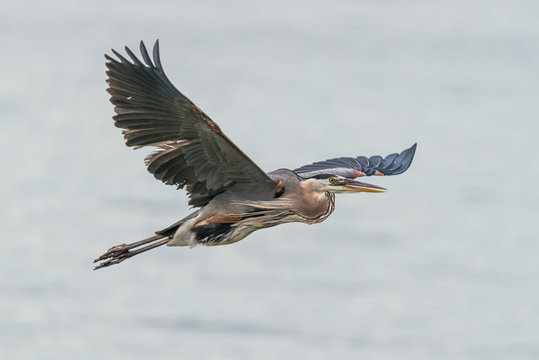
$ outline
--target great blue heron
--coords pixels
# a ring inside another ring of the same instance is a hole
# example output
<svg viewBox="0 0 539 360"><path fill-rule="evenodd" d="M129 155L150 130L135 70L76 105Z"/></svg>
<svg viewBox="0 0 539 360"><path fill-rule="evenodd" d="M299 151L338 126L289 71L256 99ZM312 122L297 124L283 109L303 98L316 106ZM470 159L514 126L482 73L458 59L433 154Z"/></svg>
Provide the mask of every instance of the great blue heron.
<svg viewBox="0 0 539 360"><path fill-rule="evenodd" d="M290 222L320 223L334 211L336 193L363 192L384 192L385 188L357 181L358 177L374 175L395 175L404 172L411 164L417 144L399 153L390 154L384 158L377 156L342 157L314 163L293 170L281 169L266 173L262 170L225 136L217 124L173 86L165 74L159 57L159 44L157 40L153 49L153 62L143 42L140 42L141 62L127 46L125 50L131 61L112 50L118 60L106 55L108 89L116 114L113 118L117 127L122 128L127 147L155 146L158 150L144 159L149 172L164 183L186 189L190 199L188 204L198 209L183 219L143 240L113 247L94 261L99 263L95 269L119 263L128 258L164 244L171 246L222 245L237 242L256 230Z"/></svg>

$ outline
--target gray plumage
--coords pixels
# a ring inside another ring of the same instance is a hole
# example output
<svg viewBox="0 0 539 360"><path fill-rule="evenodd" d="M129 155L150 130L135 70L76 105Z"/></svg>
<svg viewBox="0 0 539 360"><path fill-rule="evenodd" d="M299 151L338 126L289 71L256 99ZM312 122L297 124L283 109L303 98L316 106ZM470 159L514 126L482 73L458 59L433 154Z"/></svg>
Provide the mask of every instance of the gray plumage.
<svg viewBox="0 0 539 360"><path fill-rule="evenodd" d="M148 146L155 146L159 150L146 158L148 169L156 178L167 184L173 184L181 188L185 187L190 197L189 205L197 207L207 204L215 195L224 191L237 183L256 183L267 191L271 191L273 183L262 170L225 136L213 121L172 85L166 76L159 57L159 45L157 41L154 47L152 61L142 41L140 47L144 64L126 47L125 49L132 63L112 49L119 61L107 55L107 69L110 99L117 114L113 118L117 127L122 128L127 146L138 148Z"/></svg>
<svg viewBox="0 0 539 360"><path fill-rule="evenodd" d="M388 155L384 158L378 155L372 156L368 158L364 156L352 157L344 157L326 160L303 166L292 171L304 177L311 177L320 174L325 174L329 173L346 177L353 176L354 174L353 170L360 171L360 176L383 175L397 175L402 173L407 170L411 163L416 149L416 143L411 148L404 150L400 154L396 153Z"/></svg>
<svg viewBox="0 0 539 360"><path fill-rule="evenodd" d="M113 118L117 127L122 128L126 146L138 148L148 146L158 148L145 159L149 172L166 184L187 190L190 205L198 209L173 225L156 232L154 236L134 243L115 246L94 261L99 263L95 269L118 263L137 254L165 244L172 246L221 245L239 241L256 230L288 222L318 223L327 218L335 208L335 193L356 192L384 192L384 188L356 181L358 177L374 175L394 175L402 173L410 166L416 149L416 145L398 154L392 154L385 157L344 157L318 162L292 170L280 169L266 174L233 143L208 116L172 85L165 74L160 59L158 42L154 44L152 60L142 41L140 47L142 62L128 47L124 48L130 60L112 50L117 59L106 55L108 91L116 114Z"/></svg>

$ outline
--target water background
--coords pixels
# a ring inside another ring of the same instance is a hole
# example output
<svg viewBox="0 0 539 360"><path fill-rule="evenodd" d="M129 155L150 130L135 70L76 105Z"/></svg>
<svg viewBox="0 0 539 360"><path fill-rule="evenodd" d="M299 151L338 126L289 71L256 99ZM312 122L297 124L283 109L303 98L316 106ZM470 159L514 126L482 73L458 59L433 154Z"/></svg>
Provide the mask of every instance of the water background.
<svg viewBox="0 0 539 360"><path fill-rule="evenodd" d="M0 359L539 359L539 167L537 163L539 124L539 1L227 1L8 1L0 12L0 99L1 143ZM404 175L368 180L389 189L388 193L338 197L336 212L320 225L291 224L260 231L232 246L209 248L160 248L105 270L94 272L90 261L112 245L140 239L188 214L185 193L154 180L142 164L146 151L125 148L121 134L112 124L113 110L106 93L103 53L128 45L135 51L141 38L149 45L160 38L162 62L172 82L217 122L225 133L264 169L291 168L337 156L386 154L400 151L418 141L417 157Z"/></svg>

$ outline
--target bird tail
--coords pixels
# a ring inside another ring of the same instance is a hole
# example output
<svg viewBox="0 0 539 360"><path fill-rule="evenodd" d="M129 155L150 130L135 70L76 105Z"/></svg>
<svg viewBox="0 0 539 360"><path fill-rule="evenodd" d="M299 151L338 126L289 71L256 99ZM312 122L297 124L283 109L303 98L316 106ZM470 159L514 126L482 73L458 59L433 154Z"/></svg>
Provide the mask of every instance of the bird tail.
<svg viewBox="0 0 539 360"><path fill-rule="evenodd" d="M164 229L157 231L155 235L139 241L128 244L122 244L113 247L92 262L99 263L93 268L95 270L117 264L131 257L168 243L172 238L179 227L188 220L198 215L198 210L188 216Z"/></svg>

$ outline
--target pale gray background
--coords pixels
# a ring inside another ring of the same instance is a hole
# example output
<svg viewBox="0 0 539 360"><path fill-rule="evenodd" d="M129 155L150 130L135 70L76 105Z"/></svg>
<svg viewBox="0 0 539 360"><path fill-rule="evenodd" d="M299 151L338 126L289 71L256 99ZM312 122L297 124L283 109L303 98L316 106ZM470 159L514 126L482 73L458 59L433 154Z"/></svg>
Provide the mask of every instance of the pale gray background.
<svg viewBox="0 0 539 360"><path fill-rule="evenodd" d="M0 105L2 158L0 272L0 359L539 359L539 233L537 144L539 108L539 1L196 1L92 1L52 0L3 3L0 15L1 72ZM160 38L163 64L172 82L210 115L235 142L267 171L339 156L389 154L419 142L413 166L403 176L369 179L389 189L388 193L338 197L336 211L323 225L292 224L258 232L236 245L212 248L162 248L105 270L93 273L91 260L112 245L140 239L188 214L185 194L154 180L143 167L144 151L129 151L111 120L113 112L106 93L103 52L129 44L135 51L141 38L149 44Z"/></svg>

